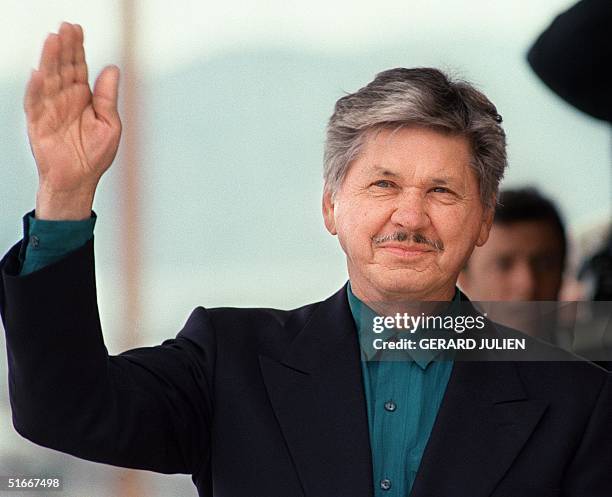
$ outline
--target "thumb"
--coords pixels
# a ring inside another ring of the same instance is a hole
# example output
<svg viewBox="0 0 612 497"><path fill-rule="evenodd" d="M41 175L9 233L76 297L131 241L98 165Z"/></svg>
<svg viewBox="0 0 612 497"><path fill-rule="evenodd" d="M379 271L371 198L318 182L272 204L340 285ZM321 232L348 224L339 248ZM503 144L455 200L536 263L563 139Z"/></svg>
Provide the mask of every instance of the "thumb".
<svg viewBox="0 0 612 497"><path fill-rule="evenodd" d="M108 122L112 122L118 120L119 116L117 106L118 102L119 68L111 65L104 68L95 81L92 100L93 107L96 114L99 118Z"/></svg>

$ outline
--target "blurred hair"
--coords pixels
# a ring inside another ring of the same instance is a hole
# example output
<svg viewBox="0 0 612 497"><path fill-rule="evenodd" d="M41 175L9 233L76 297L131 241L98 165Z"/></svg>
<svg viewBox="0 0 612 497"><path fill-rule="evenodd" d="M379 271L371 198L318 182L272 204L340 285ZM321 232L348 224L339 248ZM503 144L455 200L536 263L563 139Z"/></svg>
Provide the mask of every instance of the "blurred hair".
<svg viewBox="0 0 612 497"><path fill-rule="evenodd" d="M396 68L379 73L371 83L354 93L346 95L338 100L327 127L324 157L324 173L325 189L334 195L342 183L350 165L358 156L367 138L372 131L380 129L394 129L413 125L427 127L446 133L466 136L473 152L471 165L479 181L481 202L487 206L494 207L499 184L507 164L505 134L500 124L502 120L495 107L486 96L465 81L453 81L441 71L431 68Z"/></svg>
<svg viewBox="0 0 612 497"><path fill-rule="evenodd" d="M555 230L558 234L562 256L562 261L565 262L567 247L567 242L565 226L560 214L553 201L543 195L534 187L524 187L513 189L505 189L500 192L494 218L494 224L509 224L532 221L543 221L549 223Z"/></svg>

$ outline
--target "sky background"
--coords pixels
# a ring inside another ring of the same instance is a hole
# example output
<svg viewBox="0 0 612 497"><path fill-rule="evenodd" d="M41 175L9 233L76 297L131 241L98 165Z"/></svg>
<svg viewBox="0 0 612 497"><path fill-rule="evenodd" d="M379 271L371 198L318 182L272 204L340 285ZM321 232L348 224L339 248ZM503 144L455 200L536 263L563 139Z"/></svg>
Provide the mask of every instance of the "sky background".
<svg viewBox="0 0 612 497"><path fill-rule="evenodd" d="M516 0L509 2L502 0L436 0L382 1L376 5L366 1L336 0L313 0L306 2L279 0L245 0L225 3L193 0L183 0L173 3L162 0L136 1L139 14L138 28L140 35L143 61L151 73L162 73L229 50L256 46L279 47L338 54L353 53L361 47L391 44L426 38L438 38L452 45L466 37L482 39L495 39L524 44L549 23L551 15L573 4L572 0ZM2 26L5 39L11 41L0 46L0 66L3 71L21 72L24 78L28 67L37 62L41 43L46 33L54 29L64 20L81 23L87 31L89 59L115 63L120 31L121 2L116 0L87 1L57 0L53 2L9 0L3 4Z"/></svg>
<svg viewBox="0 0 612 497"><path fill-rule="evenodd" d="M377 72L393 67L436 66L474 82L499 108L508 138L510 165L504 185L534 184L558 201L573 234L579 234L610 217L610 127L577 112L548 91L528 68L525 51L555 16L574 2L563 0L413 0L373 2L340 0L281 1L249 0L233 2L146 0L137 3L137 52L140 70L132 77L139 92L140 122L123 122L139 130L142 147L141 244L143 313L137 332L138 343L151 345L176 334L194 307L227 305L289 308L325 298L346 281L345 261L335 239L326 233L320 214L321 177L324 129L336 99L367 84ZM27 141L22 108L23 90L47 32L56 30L63 19L83 25L91 76L110 63L121 65L121 1L3 1L0 23L4 41L0 46L0 147L0 249L4 252L20 238L21 216L34 207L36 172ZM120 322L124 310L120 263L121 229L120 169L128 166L119 157L100 185L94 207L98 215L96 249L100 310L109 350L117 353L125 347ZM9 452L18 466L35 457L75 472L73 460L30 446L11 432L6 404L0 414L0 454ZM107 495L101 485L97 495Z"/></svg>

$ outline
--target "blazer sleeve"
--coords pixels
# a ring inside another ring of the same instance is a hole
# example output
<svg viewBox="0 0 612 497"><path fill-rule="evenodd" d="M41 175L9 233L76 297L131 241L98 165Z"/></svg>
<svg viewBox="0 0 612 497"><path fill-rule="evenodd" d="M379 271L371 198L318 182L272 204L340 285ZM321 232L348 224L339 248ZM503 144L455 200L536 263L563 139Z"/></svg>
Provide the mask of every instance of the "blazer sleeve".
<svg viewBox="0 0 612 497"><path fill-rule="evenodd" d="M608 372L595 405L574 458L564 473L563 497L609 497L612 493L612 375Z"/></svg>
<svg viewBox="0 0 612 497"><path fill-rule="evenodd" d="M134 349L116 356L109 356L103 341L97 302L92 239L59 261L31 274L19 277L19 243L11 249L0 263L0 310L5 328L8 358L10 400L15 428L21 435L38 444L90 460L120 466L169 473L193 473L201 471L210 458L209 444L212 409L212 383L215 359L215 335L204 308L195 309L175 339L165 341L161 346Z"/></svg>

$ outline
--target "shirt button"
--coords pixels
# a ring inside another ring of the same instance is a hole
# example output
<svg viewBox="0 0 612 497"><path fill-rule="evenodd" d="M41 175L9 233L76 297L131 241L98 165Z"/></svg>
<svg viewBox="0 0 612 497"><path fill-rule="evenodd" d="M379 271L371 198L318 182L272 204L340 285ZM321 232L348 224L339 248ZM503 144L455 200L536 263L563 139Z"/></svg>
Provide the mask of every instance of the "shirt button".
<svg viewBox="0 0 612 497"><path fill-rule="evenodd" d="M30 238L29 243L33 248L37 248L39 246L40 242L39 237L35 235L32 235Z"/></svg>
<svg viewBox="0 0 612 497"><path fill-rule="evenodd" d="M385 491L390 489L391 487L391 482L390 480L385 478L380 481L380 488Z"/></svg>
<svg viewBox="0 0 612 497"><path fill-rule="evenodd" d="M396 410L397 406L393 401L386 401L384 405L384 409L389 412L392 412Z"/></svg>

